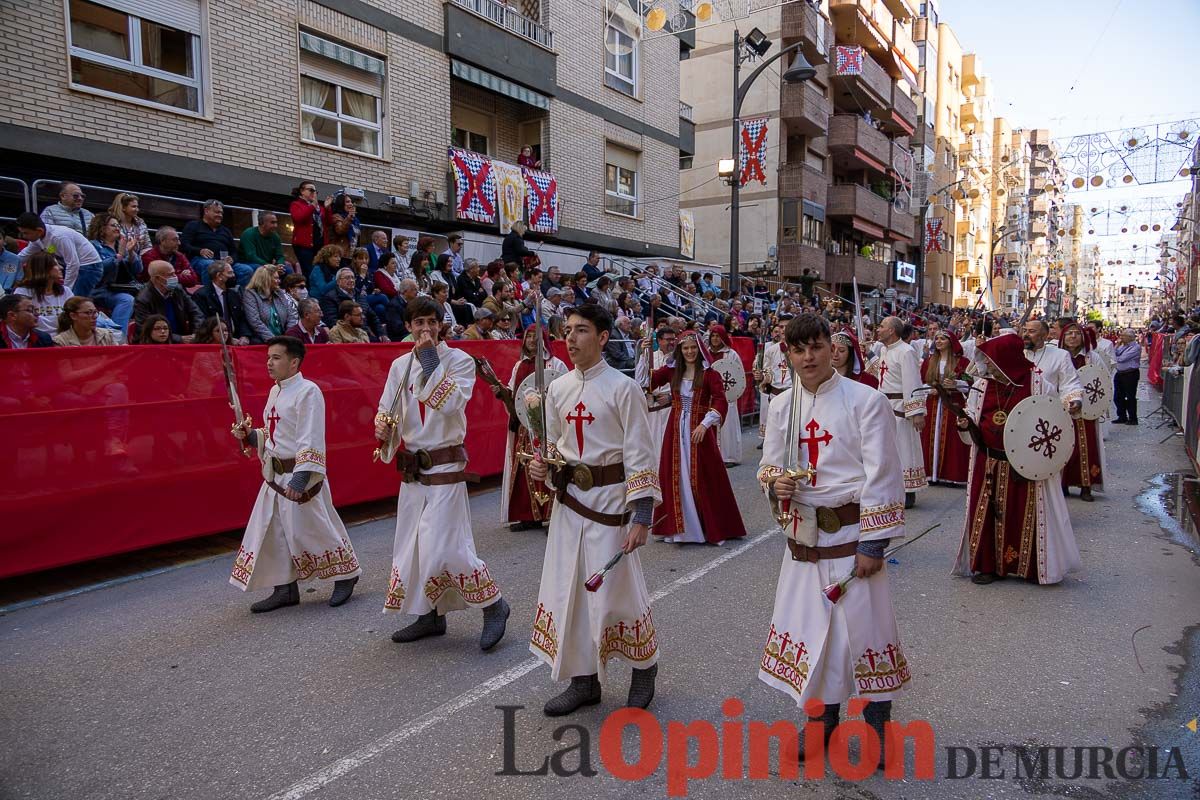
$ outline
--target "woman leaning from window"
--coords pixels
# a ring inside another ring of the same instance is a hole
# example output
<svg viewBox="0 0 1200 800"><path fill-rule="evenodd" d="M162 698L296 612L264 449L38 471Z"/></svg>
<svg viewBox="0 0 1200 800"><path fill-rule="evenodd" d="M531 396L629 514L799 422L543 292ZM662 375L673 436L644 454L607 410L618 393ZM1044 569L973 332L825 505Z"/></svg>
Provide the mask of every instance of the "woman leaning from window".
<svg viewBox="0 0 1200 800"><path fill-rule="evenodd" d="M52 337L55 344L59 346L113 346L118 344L111 330L96 327L98 310L95 304L89 297L75 296L65 302L58 320L58 332Z"/></svg>

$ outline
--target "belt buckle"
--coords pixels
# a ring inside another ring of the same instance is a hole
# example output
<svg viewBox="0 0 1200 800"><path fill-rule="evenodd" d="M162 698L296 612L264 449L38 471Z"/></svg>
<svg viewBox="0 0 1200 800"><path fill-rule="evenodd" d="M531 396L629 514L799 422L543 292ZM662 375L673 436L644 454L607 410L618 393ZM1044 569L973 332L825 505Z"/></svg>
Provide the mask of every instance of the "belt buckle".
<svg viewBox="0 0 1200 800"><path fill-rule="evenodd" d="M422 470L428 470L433 466L432 457L426 449L418 449L415 454L414 454L417 466Z"/></svg>
<svg viewBox="0 0 1200 800"><path fill-rule="evenodd" d="M818 528L822 531L830 534L838 532L842 526L842 524L835 510L829 507L818 507L816 511Z"/></svg>
<svg viewBox="0 0 1200 800"><path fill-rule="evenodd" d="M283 465L282 460L272 455L271 460L272 469L275 474L286 474Z"/></svg>
<svg viewBox="0 0 1200 800"><path fill-rule="evenodd" d="M572 471L572 482L583 491L587 491L594 487L594 482L591 470L585 464L576 464Z"/></svg>

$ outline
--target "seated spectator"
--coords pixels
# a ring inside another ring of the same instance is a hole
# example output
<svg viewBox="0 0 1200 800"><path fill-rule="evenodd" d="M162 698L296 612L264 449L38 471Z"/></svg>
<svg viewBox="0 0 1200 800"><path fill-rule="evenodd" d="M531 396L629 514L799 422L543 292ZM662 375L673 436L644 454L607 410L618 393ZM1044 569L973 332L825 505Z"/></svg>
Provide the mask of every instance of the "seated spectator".
<svg viewBox="0 0 1200 800"><path fill-rule="evenodd" d="M208 283L193 294L192 298L205 317L218 317L223 321L230 334L231 344L240 345L249 344L254 332L250 326L244 310L242 293L236 287L234 270L228 262L216 261L209 265L209 278Z"/></svg>
<svg viewBox="0 0 1200 800"><path fill-rule="evenodd" d="M269 211L261 211L258 215L258 225L245 228L239 239L239 262L256 267L269 264L281 265L286 263L281 239L277 231L278 223L277 214Z"/></svg>
<svg viewBox="0 0 1200 800"><path fill-rule="evenodd" d="M95 248L85 236L71 228L45 224L35 213L25 211L15 219L19 234L28 243L17 255L24 264L34 253L49 252L63 264L63 281L66 288L85 296L89 295L102 275L101 259Z"/></svg>
<svg viewBox="0 0 1200 800"><path fill-rule="evenodd" d="M518 158L518 166L540 170L542 167L542 161L534 155L532 146L526 145L521 148Z"/></svg>
<svg viewBox="0 0 1200 800"><path fill-rule="evenodd" d="M390 341L397 342L404 340L408 333L405 316L407 306L418 294L418 288L416 282L409 277L400 282L399 289L396 295L389 302L385 314L386 333Z"/></svg>
<svg viewBox="0 0 1200 800"><path fill-rule="evenodd" d="M8 294L0 298L0 349L18 349L48 347L55 346L50 334L37 329L38 319L34 303L26 295Z"/></svg>
<svg viewBox="0 0 1200 800"><path fill-rule="evenodd" d="M316 299L306 298L299 301L298 308L298 323L287 331L285 335L297 338L306 344L321 344L330 342L328 328L323 324L320 304Z"/></svg>
<svg viewBox="0 0 1200 800"><path fill-rule="evenodd" d="M400 284L404 278L398 271L399 262L395 253L385 252L380 257L374 273L373 280L376 290L390 300L396 296Z"/></svg>
<svg viewBox="0 0 1200 800"><path fill-rule="evenodd" d="M143 322L136 338L136 344L142 345L149 344L170 344L174 343L169 322L164 316L155 314L147 316Z"/></svg>
<svg viewBox="0 0 1200 800"><path fill-rule="evenodd" d="M337 272L335 285L319 299L324 322L332 328L338 320L342 303L349 300L363 306L363 314L366 328L374 338L383 341L388 341L385 330L370 305L366 304L363 297L355 293L355 274L350 268L343 268Z"/></svg>
<svg viewBox="0 0 1200 800"><path fill-rule="evenodd" d="M320 298L334 286L336 274L341 267L342 257L342 252L340 248L332 245L326 245L319 250L313 259L312 269L308 276L308 293L311 297Z"/></svg>
<svg viewBox="0 0 1200 800"><path fill-rule="evenodd" d="M6 293L11 292L23 277L23 271L20 259L16 253L10 251L0 245L0 293Z"/></svg>
<svg viewBox="0 0 1200 800"><path fill-rule="evenodd" d="M139 257L144 252L152 246L147 225L140 216L140 202L138 196L128 193L117 193L107 212L117 220L120 227L122 237L131 240L133 249Z"/></svg>
<svg viewBox="0 0 1200 800"><path fill-rule="evenodd" d="M431 261L430 257L424 253L419 252L414 255L411 264L414 271L412 277L417 283L419 292L428 295L431 291L432 282Z"/></svg>
<svg viewBox="0 0 1200 800"><path fill-rule="evenodd" d="M494 326L494 313L485 308L480 308L474 313L474 323L467 327L461 337L466 340L485 340L494 338L491 333Z"/></svg>
<svg viewBox="0 0 1200 800"><path fill-rule="evenodd" d="M480 276L481 268L479 262L475 259L466 259L464 269L457 279L455 295L474 308L481 308L488 295L483 290Z"/></svg>
<svg viewBox="0 0 1200 800"><path fill-rule="evenodd" d="M631 336L632 325L629 317L620 317L615 321L611 337L603 350L603 357L613 367L619 370L629 370L634 368L635 349L637 343Z"/></svg>
<svg viewBox="0 0 1200 800"><path fill-rule="evenodd" d="M386 254L390 254L388 243L388 235L386 231L382 230L375 230L371 235L371 241L367 244L366 249L368 253L369 263L369 270L372 275L379 269L381 258Z"/></svg>
<svg viewBox="0 0 1200 800"><path fill-rule="evenodd" d="M329 343L370 343L370 338L364 327L364 307L351 300L346 300L340 303L337 313L337 322L329 332Z"/></svg>
<svg viewBox="0 0 1200 800"><path fill-rule="evenodd" d="M92 300L108 314L113 322L122 333L126 333L133 313L134 295L139 288L136 282L136 275L143 269L132 240L122 236L118 222L107 212L102 212L93 218L87 234L101 259L101 278L91 292Z"/></svg>
<svg viewBox="0 0 1200 800"><path fill-rule="evenodd" d="M443 283L436 283L432 285L431 298L437 306L439 311L439 317L442 321L444 326L443 330L456 328L457 324L449 300L449 288L447 284Z"/></svg>
<svg viewBox="0 0 1200 800"><path fill-rule="evenodd" d="M71 228L82 234L86 234L94 215L82 207L85 196L78 184L65 182L60 185L58 202L48 206L41 212L41 218L45 224Z"/></svg>
<svg viewBox="0 0 1200 800"><path fill-rule="evenodd" d="M224 340L225 345L233 345L228 329L220 318L215 316L207 318L197 330L193 344L219 344Z"/></svg>
<svg viewBox="0 0 1200 800"><path fill-rule="evenodd" d="M275 265L261 266L255 271L243 294L243 305L250 330L252 343L261 344L274 337L282 334L297 323L297 315L296 308L282 290L279 272Z"/></svg>
<svg viewBox="0 0 1200 800"><path fill-rule="evenodd" d="M306 299L310 296L309 294L307 281L303 274L297 273L286 273L281 280L281 287L290 300L296 305L302 300Z"/></svg>
<svg viewBox="0 0 1200 800"><path fill-rule="evenodd" d="M140 282L147 282L148 276L145 270L152 261L164 261L172 265L182 287L190 292L200 285L200 280L187 258L180 249L180 236L173 227L164 225L157 229L154 238L155 246L141 255L143 269L137 278Z"/></svg>
<svg viewBox="0 0 1200 800"><path fill-rule="evenodd" d="M369 254L366 248L358 248L353 251L351 262L351 267L355 275L354 297L360 302L364 302L368 305L378 318L382 318L386 311L388 297L377 290L369 265Z"/></svg>
<svg viewBox="0 0 1200 800"><path fill-rule="evenodd" d="M563 289L563 278L561 273L561 269L557 266L551 266L546 273L544 283L546 289L553 288Z"/></svg>
<svg viewBox="0 0 1200 800"><path fill-rule="evenodd" d="M573 279L574 283L573 286L576 303L581 304L592 295L588 288L589 279L587 273L583 272L578 272Z"/></svg>
<svg viewBox="0 0 1200 800"><path fill-rule="evenodd" d="M448 249L442 254L450 258L451 264L451 271L455 279L461 275L465 268L465 262L462 252L464 244L464 240L461 234L457 233L452 233L447 237ZM453 285L453 281L449 282Z"/></svg>
<svg viewBox="0 0 1200 800"><path fill-rule="evenodd" d="M193 268L207 279L208 268L212 261L219 260L229 261L233 265L238 286L245 287L255 272L255 267L250 264L236 263L232 260L237 253L236 242L230 229L222 224L223 218L223 206L218 200L209 200L204 203L201 219L188 222L184 227L181 236L181 241L183 252L193 264Z"/></svg>
<svg viewBox="0 0 1200 800"><path fill-rule="evenodd" d="M134 303L135 335L138 339L148 317L160 314L169 323L171 343L191 343L197 330L204 321L203 315L190 296L180 287L172 265L162 260L149 265L149 284L140 291Z"/></svg>
<svg viewBox="0 0 1200 800"><path fill-rule="evenodd" d="M43 251L34 253L25 263L25 276L14 291L14 294L30 298L34 302L37 319L37 328L51 336L58 331L58 321L66 302L74 296L71 290L64 285L62 267L51 253Z"/></svg>
<svg viewBox="0 0 1200 800"><path fill-rule="evenodd" d="M65 303L58 321L57 332L53 337L54 343L59 346L112 346L118 344L112 331L104 328L98 328L96 324L98 311L93 301L89 298L74 296Z"/></svg>
<svg viewBox="0 0 1200 800"><path fill-rule="evenodd" d="M612 285L612 281L609 276L603 275L596 282L596 288L590 294L602 308L609 312L609 314L615 318L617 314L617 305L616 300L612 295L610 289Z"/></svg>
<svg viewBox="0 0 1200 800"><path fill-rule="evenodd" d="M576 298L574 289L569 286L562 290L561 301L559 308L561 313L565 316L570 310L576 306Z"/></svg>
<svg viewBox="0 0 1200 800"><path fill-rule="evenodd" d="M551 288L546 292L546 296L541 303L541 311L543 322L554 316L561 315L563 312L561 308L563 292L559 289Z"/></svg>
<svg viewBox="0 0 1200 800"><path fill-rule="evenodd" d="M502 340L513 340L517 338L516 334L513 328L513 321L514 317L512 313L508 311L503 311L495 316L495 327L492 338Z"/></svg>
<svg viewBox="0 0 1200 800"><path fill-rule="evenodd" d="M480 279L481 286L485 294L485 298L493 296L493 288L496 281L503 279L503 262L497 259L492 261L484 269Z"/></svg>
<svg viewBox="0 0 1200 800"><path fill-rule="evenodd" d="M406 277L411 277L410 263L412 258L411 247L411 243L409 237L402 235L396 235L392 241L392 248L399 262L397 270Z"/></svg>
<svg viewBox="0 0 1200 800"><path fill-rule="evenodd" d="M491 311L496 315L503 313L508 308L508 304L513 300L511 284L506 280L501 279L493 283L491 296L487 297L482 304L482 307Z"/></svg>

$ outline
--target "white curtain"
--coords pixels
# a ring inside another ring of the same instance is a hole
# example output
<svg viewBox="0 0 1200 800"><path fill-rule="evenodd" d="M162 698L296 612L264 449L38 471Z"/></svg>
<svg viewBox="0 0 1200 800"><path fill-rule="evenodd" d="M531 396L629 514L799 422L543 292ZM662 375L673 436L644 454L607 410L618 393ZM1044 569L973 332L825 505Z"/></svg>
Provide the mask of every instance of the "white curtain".
<svg viewBox="0 0 1200 800"><path fill-rule="evenodd" d="M342 89L343 114L365 120L378 121L376 98L359 92ZM355 126L361 137L358 149L365 153L378 154L377 132ZM347 146L350 139L343 130L343 143Z"/></svg>
<svg viewBox="0 0 1200 800"><path fill-rule="evenodd" d="M303 105L315 108L324 108L332 88L330 85L304 76L302 80L302 94L301 101ZM312 115L302 113L302 138L313 141L317 140L316 138Z"/></svg>

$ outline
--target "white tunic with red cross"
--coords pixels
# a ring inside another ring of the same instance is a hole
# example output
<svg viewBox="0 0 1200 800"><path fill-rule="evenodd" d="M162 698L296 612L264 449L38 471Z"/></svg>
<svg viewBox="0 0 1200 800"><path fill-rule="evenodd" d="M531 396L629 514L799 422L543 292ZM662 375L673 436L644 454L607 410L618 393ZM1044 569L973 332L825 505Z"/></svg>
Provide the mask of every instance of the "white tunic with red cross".
<svg viewBox="0 0 1200 800"><path fill-rule="evenodd" d="M584 583L622 547L629 527L605 525L584 517L556 501L551 519L530 648L535 655L551 665L553 680L603 673L609 659L617 656L645 669L658 661L658 644L638 552L623 556L596 592L587 592ZM576 368L551 383L547 390L546 415L548 436L569 465L582 464L597 466L624 464L624 482L583 490L572 484L565 490L588 509L607 514L623 514L639 498L651 498L656 507L662 500L658 474L660 442L650 438L645 392L637 383L602 361L583 372Z"/></svg>
<svg viewBox="0 0 1200 800"><path fill-rule="evenodd" d="M776 389L782 390L791 387L791 373L786 354L786 346L780 342L771 342L764 349L762 371L764 375L764 380ZM766 422L772 400L779 395L772 395L759 391L760 401L759 415L760 421L759 430L760 438L765 438Z"/></svg>
<svg viewBox="0 0 1200 800"><path fill-rule="evenodd" d="M400 483L392 565L383 611L422 615L436 608L439 614L471 607L485 607L497 601L502 595L487 566L476 554L471 525L467 486L464 482L427 486L418 482ZM430 451L465 443L467 420L465 411L476 382L476 364L469 355L442 342L437 345L439 364L426 379L419 359L407 370L414 351L394 360L378 407L381 415L391 407L397 392L405 393L398 414L400 420L395 433L409 452ZM432 474L465 470L466 461L437 465L421 472ZM408 371L408 385L401 385Z"/></svg>
<svg viewBox="0 0 1200 800"><path fill-rule="evenodd" d="M299 373L273 386L263 410L264 426L256 430L256 442L264 479L286 489L292 477L291 471L276 473L273 459L295 459L297 471L309 472L309 487L321 482L320 492L305 503L290 501L264 483L260 488L229 582L242 590L268 588L310 578L349 579L362 573L347 532L333 504L326 471L325 408L321 389Z"/></svg>
<svg viewBox="0 0 1200 800"><path fill-rule="evenodd" d="M894 396L888 398L894 414L895 437L903 470L904 487L907 492L915 492L927 487L923 452L919 433L911 422L914 417L926 415L925 396L917 393L922 385L920 363L914 350L910 344L898 340L890 345L884 346L880 357L879 376L879 391Z"/></svg>
<svg viewBox="0 0 1200 800"><path fill-rule="evenodd" d="M782 561L772 618L760 664L759 679L793 697L798 706L814 696L826 703L839 703L859 694L872 701L890 700L910 679L909 667L901 647L891 599L886 567L868 579L854 579L836 604L829 603L821 590L851 573L856 563L853 555L815 562L796 561L781 541ZM799 467L812 466L817 473L811 484L802 481L794 499L812 508L860 504L859 524L844 525L836 533L818 532L818 547L889 538L895 545L904 534L904 490L895 442L895 422L889 402L875 389L835 373L814 392L796 386L773 398L758 477L766 492L769 483L783 474L787 463L787 427L793 391L801 390Z"/></svg>

